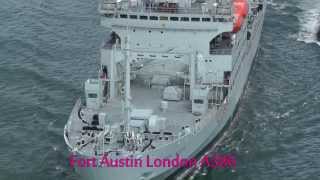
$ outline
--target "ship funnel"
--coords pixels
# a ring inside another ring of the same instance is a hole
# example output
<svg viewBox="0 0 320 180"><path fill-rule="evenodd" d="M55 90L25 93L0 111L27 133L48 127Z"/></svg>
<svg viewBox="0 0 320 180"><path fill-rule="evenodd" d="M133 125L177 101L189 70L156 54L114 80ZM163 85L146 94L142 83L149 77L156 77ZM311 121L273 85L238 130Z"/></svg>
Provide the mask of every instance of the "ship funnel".
<svg viewBox="0 0 320 180"><path fill-rule="evenodd" d="M233 31L234 33L238 32L241 28L245 18L248 14L248 1L246 0L235 0L233 1L234 15L234 24Z"/></svg>

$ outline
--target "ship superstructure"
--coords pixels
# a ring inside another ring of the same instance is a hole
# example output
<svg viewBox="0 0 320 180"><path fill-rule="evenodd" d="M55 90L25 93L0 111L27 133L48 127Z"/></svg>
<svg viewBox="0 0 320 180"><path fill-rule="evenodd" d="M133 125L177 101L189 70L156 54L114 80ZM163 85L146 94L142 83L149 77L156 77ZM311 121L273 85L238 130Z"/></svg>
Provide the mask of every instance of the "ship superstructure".
<svg viewBox="0 0 320 180"><path fill-rule="evenodd" d="M139 159L148 156L168 158L174 157L178 154L183 157L191 157L196 155L209 143L214 139L232 117L245 87L250 70L258 47L266 6L266 2L261 0L123 0L102 0L99 6L102 26L111 30L101 46L101 60L98 78L85 81L85 100L82 104L80 99L73 109L64 132L65 140L71 151L79 156L101 158L106 154L111 158L117 159L127 157ZM101 168L81 168L76 170L86 179L131 179L163 179L178 169L168 167L154 169L145 167L133 168Z"/></svg>

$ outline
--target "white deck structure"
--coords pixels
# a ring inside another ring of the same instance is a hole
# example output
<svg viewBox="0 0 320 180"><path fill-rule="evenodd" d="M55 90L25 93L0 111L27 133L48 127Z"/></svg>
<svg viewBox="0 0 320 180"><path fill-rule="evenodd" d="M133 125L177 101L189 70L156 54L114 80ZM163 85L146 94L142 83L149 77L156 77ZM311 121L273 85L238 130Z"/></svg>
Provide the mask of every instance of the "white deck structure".
<svg viewBox="0 0 320 180"><path fill-rule="evenodd" d="M130 157L141 158L149 155L159 158L180 156L189 157L196 155L220 133L234 113L244 88L258 47L266 6L266 2L262 0L249 0L248 12L244 17L242 25L238 31L234 30L235 23L234 4L233 0L172 0L168 1L158 0L118 0L102 0L99 9L101 16L101 25L111 30L103 42L101 49L101 61L97 79L91 79L85 82L85 103L77 102L65 127L65 140L71 151L82 157L94 157L98 159L108 152L109 157L117 158ZM94 180L107 179L131 180L136 179L162 179L173 173L177 169L165 168L152 169L145 167L124 169L108 168L87 169L75 168L86 179Z"/></svg>

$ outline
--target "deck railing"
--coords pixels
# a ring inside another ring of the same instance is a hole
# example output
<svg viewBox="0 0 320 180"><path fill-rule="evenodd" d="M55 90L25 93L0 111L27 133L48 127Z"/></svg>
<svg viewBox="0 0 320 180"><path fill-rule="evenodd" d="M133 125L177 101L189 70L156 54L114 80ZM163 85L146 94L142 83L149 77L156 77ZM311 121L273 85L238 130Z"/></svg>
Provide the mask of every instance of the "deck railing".
<svg viewBox="0 0 320 180"><path fill-rule="evenodd" d="M226 48L222 49L210 49L210 54L221 55L231 55L232 53L232 49L230 48Z"/></svg>
<svg viewBox="0 0 320 180"><path fill-rule="evenodd" d="M124 13L142 13L146 14L150 13L156 13L177 14L199 15L218 16L216 17L231 16L232 14L232 10L231 6L221 5L215 6L217 7L212 6L211 8L206 7L208 6L203 6L199 5L198 7L185 8L175 7L169 7L171 6L166 7L153 5L146 6L141 4L137 5L132 5L128 3L117 2L113 0L101 0L100 7L100 12L105 14Z"/></svg>

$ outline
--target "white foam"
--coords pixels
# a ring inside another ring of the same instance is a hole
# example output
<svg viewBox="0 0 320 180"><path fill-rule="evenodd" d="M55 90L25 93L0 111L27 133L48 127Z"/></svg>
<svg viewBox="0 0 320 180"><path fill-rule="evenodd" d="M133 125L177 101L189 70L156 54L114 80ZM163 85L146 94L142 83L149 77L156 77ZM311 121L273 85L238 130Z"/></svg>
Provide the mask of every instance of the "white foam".
<svg viewBox="0 0 320 180"><path fill-rule="evenodd" d="M272 0L268 0L267 3L267 4L272 6L275 7L279 5Z"/></svg>
<svg viewBox="0 0 320 180"><path fill-rule="evenodd" d="M284 118L286 118L290 116L290 114L295 112L295 110L293 109L290 110L284 113L279 117Z"/></svg>
<svg viewBox="0 0 320 180"><path fill-rule="evenodd" d="M56 168L55 169L58 171L64 171L64 168L62 166L58 165L54 167Z"/></svg>
<svg viewBox="0 0 320 180"><path fill-rule="evenodd" d="M53 145L52 147L54 151L58 151L59 148L57 147L59 146L55 146Z"/></svg>
<svg viewBox="0 0 320 180"><path fill-rule="evenodd" d="M318 42L317 39L316 34L320 25L320 8L318 9L311 9L304 11L302 15L300 16L299 17L300 25L300 29L299 31L297 40L300 41L302 41L306 43L317 43L319 46L320 44L319 40Z"/></svg>
<svg viewBox="0 0 320 180"><path fill-rule="evenodd" d="M279 3L277 3L272 0L268 0L267 3L267 4L273 8L274 9L280 12L281 14L286 15L289 13L283 10L285 9L286 9L286 8L291 6L291 4L285 2Z"/></svg>

